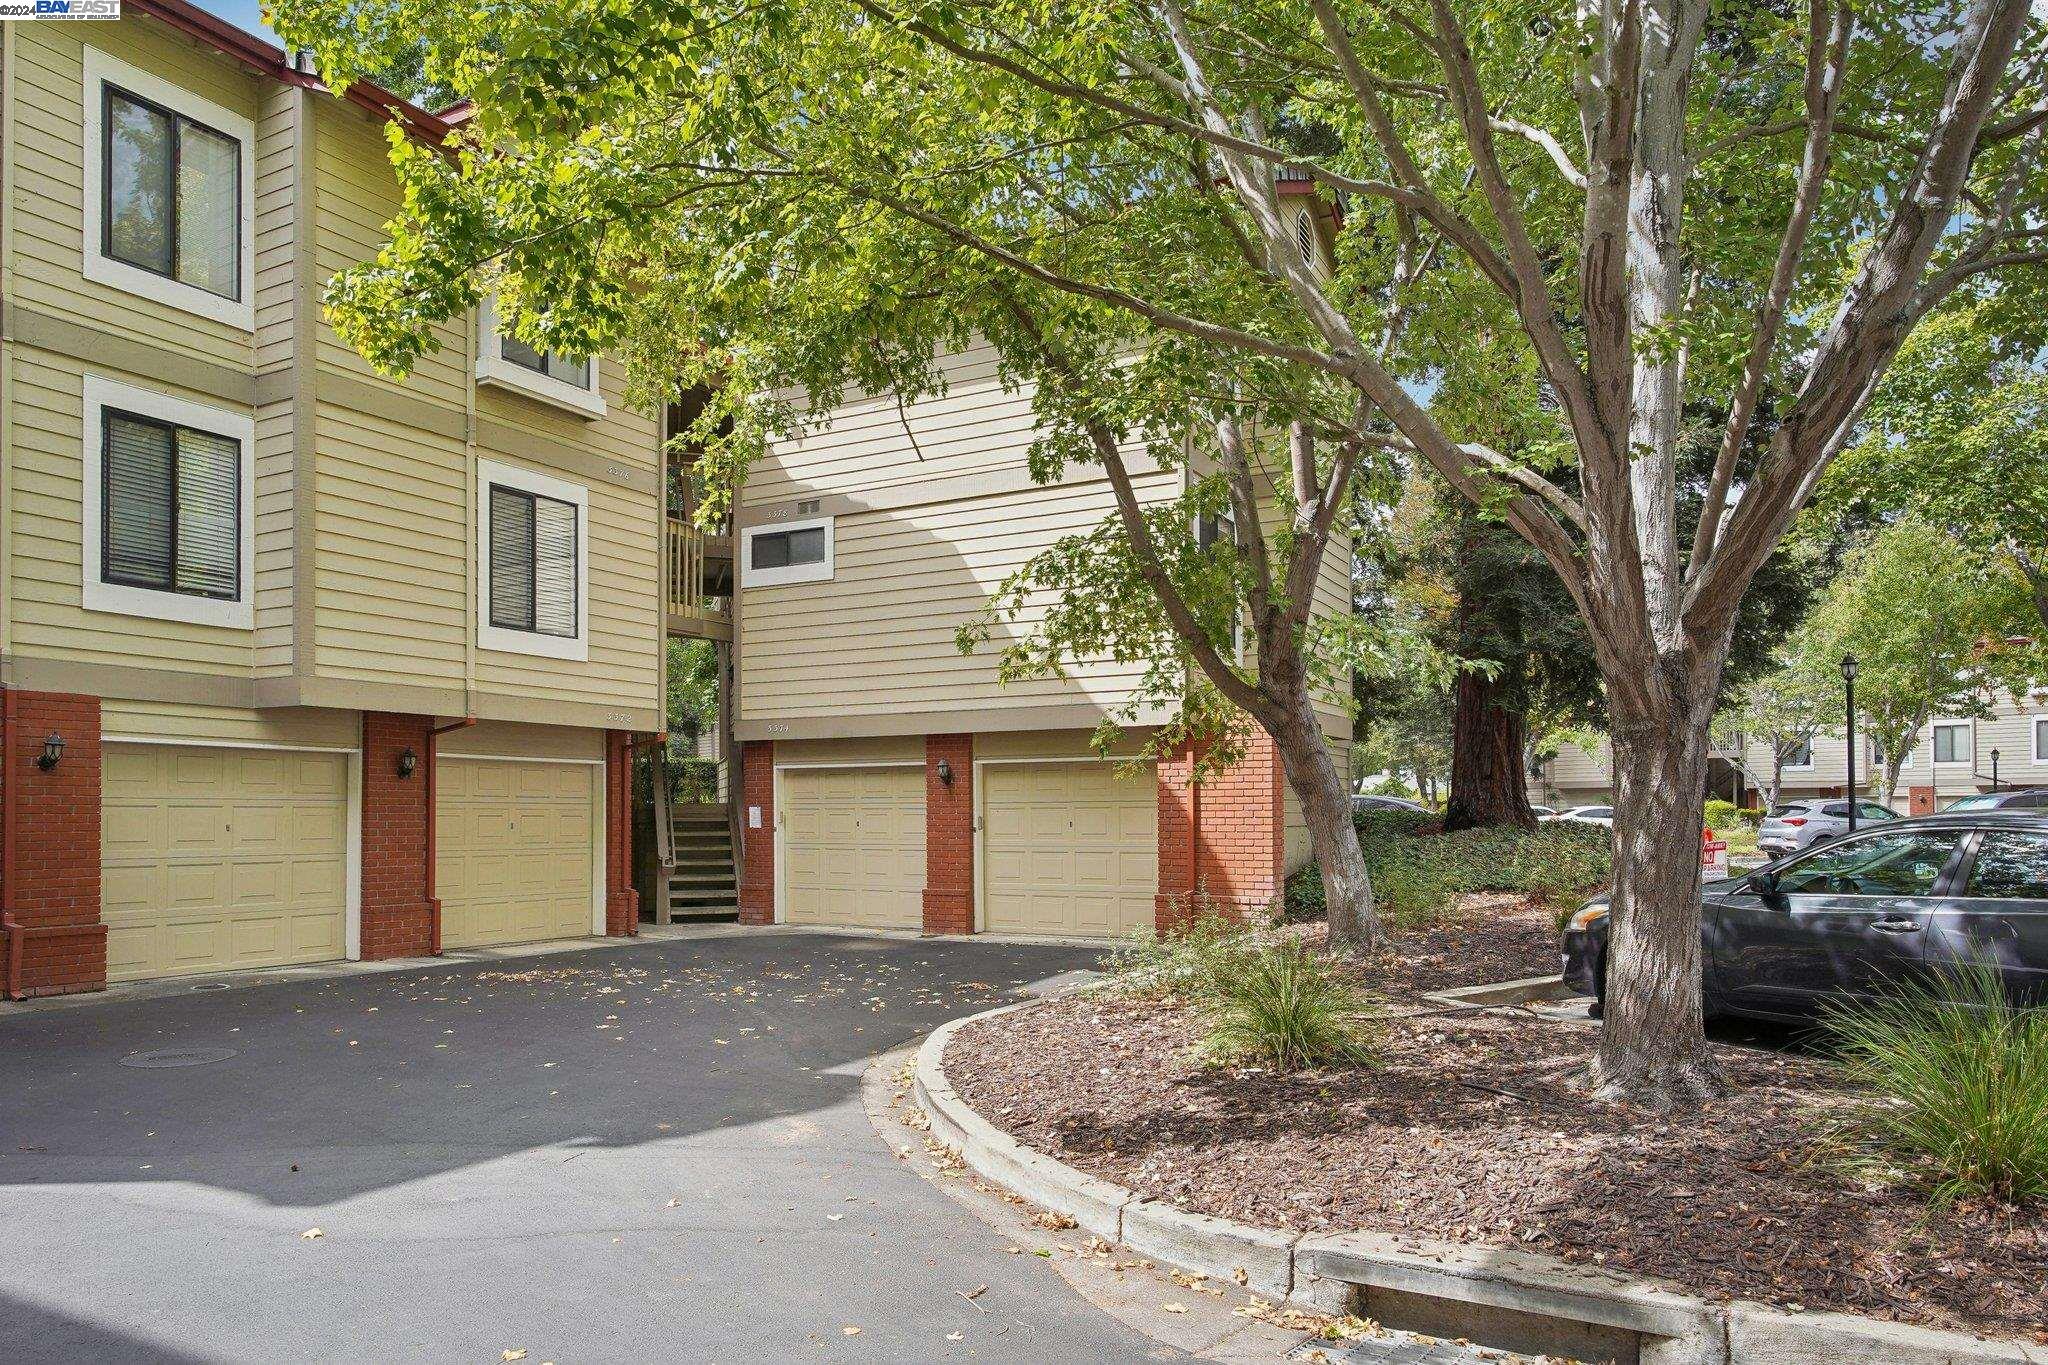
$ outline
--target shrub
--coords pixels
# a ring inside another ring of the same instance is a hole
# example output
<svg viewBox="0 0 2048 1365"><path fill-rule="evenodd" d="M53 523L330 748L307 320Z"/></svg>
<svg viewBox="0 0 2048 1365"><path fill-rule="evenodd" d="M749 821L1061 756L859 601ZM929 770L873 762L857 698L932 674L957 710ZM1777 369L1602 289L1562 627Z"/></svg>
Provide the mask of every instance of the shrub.
<svg viewBox="0 0 2048 1365"><path fill-rule="evenodd" d="M1204 909L1188 922L1160 936L1142 931L1112 953L1106 968L1123 989L1146 996L1196 1002L1211 997L1220 983L1233 976L1256 950L1255 926Z"/></svg>
<svg viewBox="0 0 2048 1365"><path fill-rule="evenodd" d="M2048 1198L2048 1010L2021 1008L2008 1000L1995 965L1979 963L1942 971L1932 985L1915 984L1887 997L1830 1010L1825 1019L1849 1078L1874 1092L1874 1099L1860 1107L1845 1130L1855 1152L1888 1157L1928 1184L1936 1204L1967 1196L1990 1196L2011 1203Z"/></svg>
<svg viewBox="0 0 2048 1365"><path fill-rule="evenodd" d="M1289 876L1283 889L1282 906L1282 921L1289 923L1310 922L1322 918L1327 912L1326 896L1319 869L1309 862Z"/></svg>
<svg viewBox="0 0 2048 1365"><path fill-rule="evenodd" d="M1328 1064L1371 1060L1376 1011L1370 997L1335 972L1330 962L1292 939L1262 945L1234 964L1231 973L1217 980L1201 1006L1208 1027L1200 1050L1209 1060L1224 1062L1256 1062L1284 1072Z"/></svg>
<svg viewBox="0 0 2048 1365"><path fill-rule="evenodd" d="M1742 821L1753 828L1759 826L1765 817L1766 811L1761 807L1743 807L1738 813Z"/></svg>
<svg viewBox="0 0 2048 1365"><path fill-rule="evenodd" d="M1704 825L1718 832L1724 831L1734 828L1739 822L1740 816L1737 808L1733 802L1724 799L1714 798L1706 801L1704 805Z"/></svg>
<svg viewBox="0 0 2048 1365"><path fill-rule="evenodd" d="M1565 822L1544 823L1531 830L1509 827L1480 828L1447 833L1429 830L1430 820L1410 814L1373 813L1358 820L1361 844L1384 917L1397 926L1431 916L1458 894L1493 891L1522 893L1547 901L1566 901L1600 888L1611 878L1611 835L1602 827Z"/></svg>

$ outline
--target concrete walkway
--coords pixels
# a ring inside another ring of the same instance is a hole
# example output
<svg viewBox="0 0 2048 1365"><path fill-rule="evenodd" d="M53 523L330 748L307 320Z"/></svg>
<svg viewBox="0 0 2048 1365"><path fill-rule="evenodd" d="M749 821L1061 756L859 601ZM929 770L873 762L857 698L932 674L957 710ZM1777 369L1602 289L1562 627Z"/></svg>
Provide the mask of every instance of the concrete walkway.
<svg viewBox="0 0 2048 1365"><path fill-rule="evenodd" d="M0 1010L0 1361L808 1361L1122 1361L1179 1357L1086 1303L1039 1257L1006 1253L1004 1239L906 1168L876 1139L859 1097L866 1059L1094 960L1076 947L749 932L666 938L564 953L138 993L60 1008Z"/></svg>

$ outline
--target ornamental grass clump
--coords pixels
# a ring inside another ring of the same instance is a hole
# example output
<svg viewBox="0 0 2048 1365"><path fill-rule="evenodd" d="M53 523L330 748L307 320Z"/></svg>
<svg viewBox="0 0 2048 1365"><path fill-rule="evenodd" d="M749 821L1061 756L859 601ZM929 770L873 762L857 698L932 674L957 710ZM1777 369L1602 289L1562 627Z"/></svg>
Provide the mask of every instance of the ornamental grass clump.
<svg viewBox="0 0 2048 1365"><path fill-rule="evenodd" d="M1285 1072L1330 1065L1371 1061L1378 1014L1371 998L1337 973L1331 961L1292 939L1263 944L1240 959L1228 976L1216 979L1214 990L1199 1002L1206 1029L1199 1051L1211 1062L1261 1065Z"/></svg>
<svg viewBox="0 0 2048 1365"><path fill-rule="evenodd" d="M1891 996L1830 1010L1825 1021L1849 1078L1873 1094L1855 1110L1840 1134L1857 1164L1867 1169L1880 1164L1928 1186L1937 1206L1966 1198L1990 1198L2011 1204L2048 1200L2048 1010L2018 1006L2008 999L1995 966L1980 963L1943 971L1932 985L1914 984Z"/></svg>

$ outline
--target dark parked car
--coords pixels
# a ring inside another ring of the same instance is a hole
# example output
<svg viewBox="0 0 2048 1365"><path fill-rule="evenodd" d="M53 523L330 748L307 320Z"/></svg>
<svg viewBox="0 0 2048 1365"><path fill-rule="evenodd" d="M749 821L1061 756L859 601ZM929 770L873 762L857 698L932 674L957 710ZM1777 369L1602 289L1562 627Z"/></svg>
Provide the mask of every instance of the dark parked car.
<svg viewBox="0 0 2048 1365"><path fill-rule="evenodd" d="M2048 1006L2048 813L1994 809L1895 821L1809 849L1737 878L1709 881L1701 888L1705 1002L1708 1013L1792 1019L1810 1018L1824 1001L1867 997L1899 982L1929 978L1940 967L1974 959L1995 961L2014 1000ZM1608 934L1607 897L1600 897L1570 917L1563 939L1564 982L1604 1004Z"/></svg>
<svg viewBox="0 0 2048 1365"><path fill-rule="evenodd" d="M1944 813L1958 813L1993 809L2048 810L2048 787L2012 789L1998 792L1970 795L1957 799L1946 808Z"/></svg>

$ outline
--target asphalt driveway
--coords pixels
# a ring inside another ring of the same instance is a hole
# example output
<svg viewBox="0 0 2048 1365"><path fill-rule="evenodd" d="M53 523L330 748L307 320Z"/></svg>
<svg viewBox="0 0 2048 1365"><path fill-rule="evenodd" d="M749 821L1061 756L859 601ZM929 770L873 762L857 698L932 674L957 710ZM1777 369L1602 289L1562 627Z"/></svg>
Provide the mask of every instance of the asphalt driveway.
<svg viewBox="0 0 2048 1365"><path fill-rule="evenodd" d="M1158 1348L1074 1295L1042 1260L1006 1253L1002 1238L899 1164L876 1138L859 1100L867 1058L1093 959L1080 948L755 933L634 943L563 954L108 1000L80 1008L0 1012L0 1360L25 1361L432 1361L1139 1360ZM150 1051L187 1063L203 1048L233 1055L189 1065L135 1066Z"/></svg>

